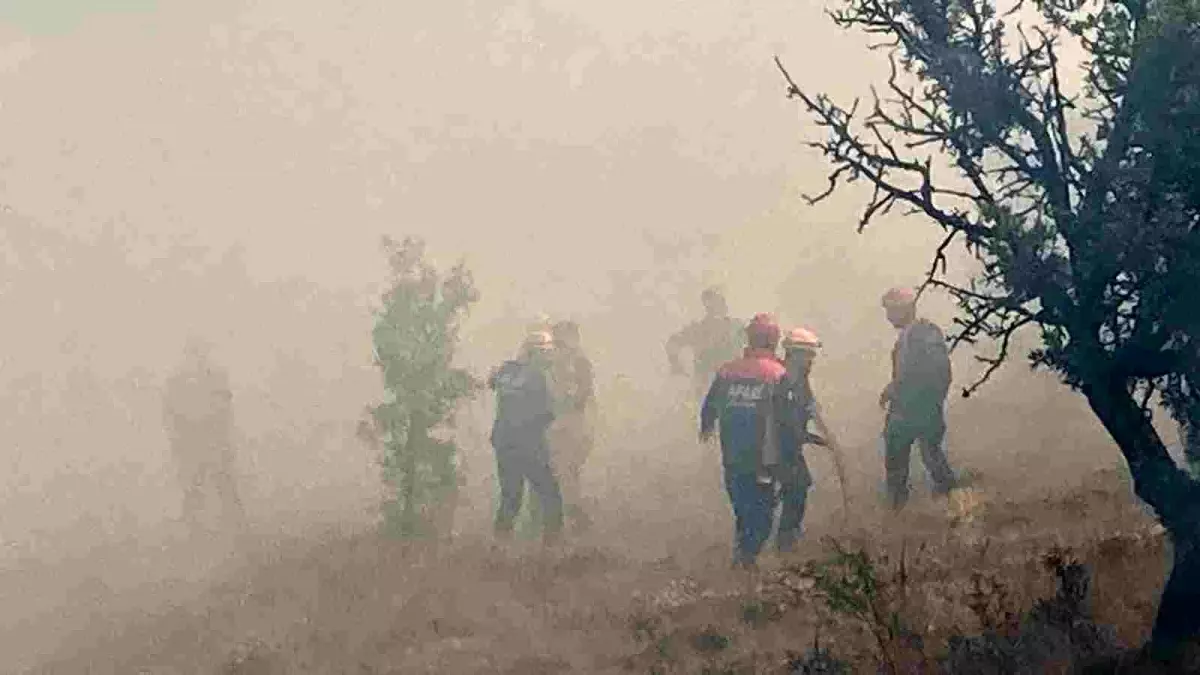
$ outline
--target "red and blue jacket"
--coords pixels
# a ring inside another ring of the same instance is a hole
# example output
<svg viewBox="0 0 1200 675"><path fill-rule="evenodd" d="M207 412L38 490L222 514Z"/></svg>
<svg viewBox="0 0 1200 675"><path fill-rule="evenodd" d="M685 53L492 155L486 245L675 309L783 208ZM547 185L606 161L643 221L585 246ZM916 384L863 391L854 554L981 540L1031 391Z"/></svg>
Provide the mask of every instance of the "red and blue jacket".
<svg viewBox="0 0 1200 675"><path fill-rule="evenodd" d="M776 443L777 406L781 398L778 390L786 374L786 369L771 349L745 349L743 357L726 363L720 367L704 401L701 413L701 432L707 434L713 432L719 420L719 426L723 465L727 471L751 473L759 471L762 465L763 451L769 443Z"/></svg>

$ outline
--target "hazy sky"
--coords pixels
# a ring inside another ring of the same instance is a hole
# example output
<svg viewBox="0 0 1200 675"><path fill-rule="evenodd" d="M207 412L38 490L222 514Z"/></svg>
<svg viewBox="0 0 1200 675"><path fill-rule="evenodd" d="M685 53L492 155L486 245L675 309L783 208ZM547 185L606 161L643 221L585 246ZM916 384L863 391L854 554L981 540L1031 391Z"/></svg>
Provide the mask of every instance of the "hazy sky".
<svg viewBox="0 0 1200 675"><path fill-rule="evenodd" d="M384 275L379 235L423 234L442 263L465 255L484 293L466 336L466 356L480 368L510 354L522 325L538 310L581 317L602 378L629 373L649 387L665 373L660 346L668 331L696 314L701 283L723 283L739 316L776 309L790 321L808 321L833 345L823 374L843 386L878 391L892 334L877 310L885 286L919 279L935 230L926 224L886 222L867 237L853 233L863 193L849 192L819 209L805 207L798 194L822 189L827 166L801 143L815 132L785 95L771 56L780 53L803 84L847 99L866 93L879 65L858 36L839 33L814 2L541 1L404 3L382 0L171 1L110 3L0 0L0 200L11 209L0 229L0 310L5 316L4 425L15 439L9 483L30 496L65 464L159 466L163 460L154 390L190 328L203 328L214 338L245 404L239 410L253 437L350 421L373 394L367 307ZM294 462L266 474L301 481L310 464Z"/></svg>
<svg viewBox="0 0 1200 675"><path fill-rule="evenodd" d="M710 3L703 8L672 2L439 3L416 10L402 3L370 2L287 2L158 3L157 9L81 16L80 3L57 3L74 23L43 33L49 10L23 12L25 28L7 30L5 128L23 130L5 142L7 202L23 213L81 231L115 218L143 245L194 231L215 245L245 242L255 275L302 274L326 284L362 285L379 274L363 263L381 230L437 233L435 249L474 252L515 245L537 255L546 271L595 280L595 274L622 264L646 267L640 233L728 232L778 201L787 175L812 166L796 143L801 126L769 58L778 49L812 85L853 91L855 64L865 60L854 41L837 38L814 4L779 3L770 11L749 3ZM500 273L487 259L476 262L488 279ZM513 269L506 263L502 274L527 279L540 275Z"/></svg>

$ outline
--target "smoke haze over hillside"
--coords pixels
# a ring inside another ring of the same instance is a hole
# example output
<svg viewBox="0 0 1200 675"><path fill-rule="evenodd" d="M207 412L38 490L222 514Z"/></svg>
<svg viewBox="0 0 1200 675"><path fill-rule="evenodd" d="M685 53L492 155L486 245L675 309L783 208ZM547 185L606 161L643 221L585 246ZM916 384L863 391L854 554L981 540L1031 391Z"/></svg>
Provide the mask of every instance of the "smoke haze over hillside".
<svg viewBox="0 0 1200 675"><path fill-rule="evenodd" d="M512 353L527 323L540 312L580 319L614 426L665 425L682 436L688 428L674 404L686 386L668 378L662 344L669 333L700 313L698 292L707 284L722 284L738 317L768 310L815 328L827 345L815 378L868 483L877 477L878 391L886 380L893 333L879 310L879 296L888 285L920 282L939 234L929 223L892 218L861 237L854 232L863 193L850 191L814 208L800 194L822 190L827 167L802 142L816 132L788 99L771 57L778 53L805 85L845 99L863 94L884 70L856 36L834 32L817 2L717 2L698 5L659 0L396 3L379 0L144 2L99 12L62 0L51 13L0 12L0 203L0 318L0 426L5 442L0 534L13 556L41 548L64 550L158 527L176 516L180 498L161 428L158 392L189 331L209 336L231 374L242 439L238 459L252 517L335 520L365 514L377 495L375 458L353 439L354 423L380 389L371 361L370 312L387 274L380 236L422 235L441 265L465 258L483 293L463 336L462 360L480 372ZM1077 402L1019 364L1006 370L985 401L954 401L956 453L996 466L1029 461L1113 463L1117 460ZM1080 424L1071 446L1062 427L1016 441L1011 422L980 411L1029 406ZM935 297L926 312L948 326L950 305ZM963 382L980 371L967 352L956 359ZM1039 450L1090 445L1086 459ZM603 455L634 456L640 448L626 440Z"/></svg>

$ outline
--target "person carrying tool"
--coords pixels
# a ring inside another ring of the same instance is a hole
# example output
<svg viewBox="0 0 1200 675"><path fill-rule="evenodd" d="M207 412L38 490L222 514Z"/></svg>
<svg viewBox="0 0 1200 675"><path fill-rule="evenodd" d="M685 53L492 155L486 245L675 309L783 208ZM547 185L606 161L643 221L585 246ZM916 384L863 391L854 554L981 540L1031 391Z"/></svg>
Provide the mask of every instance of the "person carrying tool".
<svg viewBox="0 0 1200 675"><path fill-rule="evenodd" d="M804 457L803 448L806 444L827 446L826 439L809 431L809 424L817 419L817 405L809 378L814 361L821 347L820 339L807 328L795 328L786 335L782 342L786 372L778 392L781 399L778 409L779 433L779 457L773 475L778 485L779 514L776 543L781 552L790 552L801 535L808 493L812 483L812 477Z"/></svg>
<svg viewBox="0 0 1200 675"><path fill-rule="evenodd" d="M888 321L900 331L892 353L892 379L880 395L880 405L887 410L884 433L886 480L890 505L895 510L901 510L908 501L911 452L914 441L919 442L924 464L930 477L934 496L946 497L955 486L956 479L947 459L943 445L946 433L945 404L952 378L948 347L942 331L933 323L916 315L917 294L910 288L893 288L883 295L882 302Z"/></svg>
<svg viewBox="0 0 1200 675"><path fill-rule="evenodd" d="M700 417L700 439L707 444L713 437L718 423L724 480L733 511L735 523L733 565L741 567L753 566L762 547L770 535L775 485L769 469L777 460L763 455L777 454L776 407L780 398L777 391L787 372L775 354L780 337L780 327L770 315L760 314L745 328L748 345L742 357L721 365L704 399Z"/></svg>
<svg viewBox="0 0 1200 675"><path fill-rule="evenodd" d="M553 326L552 385L555 390L557 416L549 432L550 448L555 470L561 482L567 515L579 528L590 526L590 518L584 506L579 476L593 448L593 420L595 395L593 365L581 347L579 325L573 321L560 321Z"/></svg>
<svg viewBox="0 0 1200 675"><path fill-rule="evenodd" d="M553 346L553 338L549 332L537 331L528 335L517 358L504 363L490 375L488 385L496 392L497 408L490 439L496 455L498 481L500 485L500 498L495 520L495 531L500 538L507 539L512 535L517 517L520 512L527 481L537 497L542 513L543 537L547 542L558 540L563 524L563 503L560 485L553 469L547 441L547 431L555 417L553 399L549 381L549 356Z"/></svg>
<svg viewBox="0 0 1200 675"><path fill-rule="evenodd" d="M666 350L672 375L685 375L680 359L680 352L684 349L690 350L693 358L692 378L695 395L699 398L707 391L718 368L724 363L737 358L744 345L741 323L729 315L727 302L722 292L716 288L709 288L703 291L701 298L705 313L703 318L689 324L671 336L666 343Z"/></svg>

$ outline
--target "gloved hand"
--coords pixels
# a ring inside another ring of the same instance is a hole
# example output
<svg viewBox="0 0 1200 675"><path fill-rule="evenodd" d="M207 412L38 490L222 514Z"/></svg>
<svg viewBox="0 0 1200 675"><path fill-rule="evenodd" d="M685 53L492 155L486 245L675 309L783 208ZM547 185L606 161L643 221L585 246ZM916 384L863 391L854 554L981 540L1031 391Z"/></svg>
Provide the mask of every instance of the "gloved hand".
<svg viewBox="0 0 1200 675"><path fill-rule="evenodd" d="M699 434L699 439L701 443L708 444L714 440L715 434L713 430L704 431L702 430Z"/></svg>

